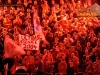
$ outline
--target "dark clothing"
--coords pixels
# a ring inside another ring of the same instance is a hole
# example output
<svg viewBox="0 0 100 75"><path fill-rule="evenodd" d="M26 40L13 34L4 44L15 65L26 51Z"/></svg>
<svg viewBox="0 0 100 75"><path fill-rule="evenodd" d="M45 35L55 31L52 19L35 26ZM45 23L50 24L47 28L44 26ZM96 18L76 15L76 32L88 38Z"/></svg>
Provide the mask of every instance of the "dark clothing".
<svg viewBox="0 0 100 75"><path fill-rule="evenodd" d="M67 74L70 75L74 75L74 68L73 67L69 67L68 70Z"/></svg>
<svg viewBox="0 0 100 75"><path fill-rule="evenodd" d="M47 33L46 36L46 40L51 44L53 40L53 34L51 33Z"/></svg>
<svg viewBox="0 0 100 75"><path fill-rule="evenodd" d="M1 56L0 59L0 73L3 69L3 64Z"/></svg>
<svg viewBox="0 0 100 75"><path fill-rule="evenodd" d="M10 69L11 69L14 64L14 60L10 58L5 58L3 61L2 65L4 68L4 65L8 63L8 70L7 75L11 75ZM4 75L5 70L3 70L2 73L2 75Z"/></svg>
<svg viewBox="0 0 100 75"><path fill-rule="evenodd" d="M40 44L40 51L42 55L44 53L44 49L50 49L50 44L45 44L45 46L41 46L44 45L43 41L41 41Z"/></svg>
<svg viewBox="0 0 100 75"><path fill-rule="evenodd" d="M14 60L10 58L5 58L3 62L4 65L8 63L8 69L10 70L14 64Z"/></svg>
<svg viewBox="0 0 100 75"><path fill-rule="evenodd" d="M79 36L77 40L79 40L82 47L85 45L85 39L81 36Z"/></svg>
<svg viewBox="0 0 100 75"><path fill-rule="evenodd" d="M43 60L40 60L37 65L38 69L38 73L43 73L44 71L44 64Z"/></svg>
<svg viewBox="0 0 100 75"><path fill-rule="evenodd" d="M44 72L38 72L37 75L44 75Z"/></svg>
<svg viewBox="0 0 100 75"><path fill-rule="evenodd" d="M56 61L54 65L55 71L53 72L58 73L58 65L59 61Z"/></svg>

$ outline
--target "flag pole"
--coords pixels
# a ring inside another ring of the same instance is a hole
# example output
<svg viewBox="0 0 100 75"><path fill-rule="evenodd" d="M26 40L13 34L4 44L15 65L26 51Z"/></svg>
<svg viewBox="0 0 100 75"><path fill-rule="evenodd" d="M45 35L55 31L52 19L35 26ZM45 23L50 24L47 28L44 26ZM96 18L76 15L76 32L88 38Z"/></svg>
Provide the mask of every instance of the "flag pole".
<svg viewBox="0 0 100 75"><path fill-rule="evenodd" d="M4 65L4 70L5 68L4 75L7 75L8 69L8 63Z"/></svg>

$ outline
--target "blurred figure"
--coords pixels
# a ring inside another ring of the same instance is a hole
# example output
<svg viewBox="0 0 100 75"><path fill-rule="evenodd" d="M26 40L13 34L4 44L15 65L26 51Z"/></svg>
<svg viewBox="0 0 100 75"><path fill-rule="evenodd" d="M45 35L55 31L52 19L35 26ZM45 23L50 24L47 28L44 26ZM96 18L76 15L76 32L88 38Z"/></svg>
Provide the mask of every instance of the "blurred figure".
<svg viewBox="0 0 100 75"><path fill-rule="evenodd" d="M40 75L44 75L44 63L42 57L43 56L39 56L35 59L37 59L36 63L37 61L36 65L37 63L37 74Z"/></svg>
<svg viewBox="0 0 100 75"><path fill-rule="evenodd" d="M18 4L22 4L22 0L18 0L17 3Z"/></svg>
<svg viewBox="0 0 100 75"><path fill-rule="evenodd" d="M92 71L92 61L91 61L89 56L87 56L86 59L86 63L87 67L86 68L86 72L91 73Z"/></svg>
<svg viewBox="0 0 100 75"><path fill-rule="evenodd" d="M16 17L13 22L14 27L20 28L22 25L22 21L19 15L16 15Z"/></svg>
<svg viewBox="0 0 100 75"><path fill-rule="evenodd" d="M7 16L6 14L3 22L3 26L6 28L12 28L12 21L8 18L8 14Z"/></svg>
<svg viewBox="0 0 100 75"><path fill-rule="evenodd" d="M58 70L60 74L66 74L67 68L67 64L64 58L61 58L60 62L58 64Z"/></svg>
<svg viewBox="0 0 100 75"><path fill-rule="evenodd" d="M30 73L36 72L37 71L35 67L35 61L33 60L35 60L33 56L32 56L30 51L27 51L27 53L25 57L23 58L22 62L23 66L24 64L27 69L27 72Z"/></svg>
<svg viewBox="0 0 100 75"><path fill-rule="evenodd" d="M42 13L47 14L49 13L50 9L50 8L47 1L44 1L44 4L42 4Z"/></svg>
<svg viewBox="0 0 100 75"><path fill-rule="evenodd" d="M43 60L45 65L44 66L45 73L53 73L54 67L54 61L52 55L49 50L47 50L46 55L43 56Z"/></svg>
<svg viewBox="0 0 100 75"><path fill-rule="evenodd" d="M14 57L15 62L10 71L11 71L11 74L15 74L17 70L16 70L18 66L22 65L21 64L22 58L20 55L18 55Z"/></svg>

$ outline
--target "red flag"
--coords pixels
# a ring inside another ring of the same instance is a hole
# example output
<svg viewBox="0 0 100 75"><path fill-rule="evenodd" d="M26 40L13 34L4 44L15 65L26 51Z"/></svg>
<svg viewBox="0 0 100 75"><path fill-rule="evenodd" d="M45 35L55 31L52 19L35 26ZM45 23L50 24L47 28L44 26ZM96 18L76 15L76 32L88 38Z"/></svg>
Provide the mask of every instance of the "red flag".
<svg viewBox="0 0 100 75"><path fill-rule="evenodd" d="M12 40L8 35L6 36L5 37L4 46L4 50L5 52L4 57L7 58L12 57L16 55L21 55L25 54L25 52L21 46L17 45L14 41L15 40Z"/></svg>

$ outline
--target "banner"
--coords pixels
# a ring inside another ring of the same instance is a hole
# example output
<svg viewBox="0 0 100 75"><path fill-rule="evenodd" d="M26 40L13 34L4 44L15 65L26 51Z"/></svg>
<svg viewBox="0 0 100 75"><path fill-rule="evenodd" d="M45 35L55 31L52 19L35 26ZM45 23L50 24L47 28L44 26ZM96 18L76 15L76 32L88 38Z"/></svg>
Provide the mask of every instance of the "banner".
<svg viewBox="0 0 100 75"><path fill-rule="evenodd" d="M39 45L40 41L39 38L40 40L40 35L35 35L31 36L27 35L23 35L19 34L19 44L23 46L22 47L23 49L32 50L39 50Z"/></svg>
<svg viewBox="0 0 100 75"><path fill-rule="evenodd" d="M22 47L16 44L14 40L13 40L7 35L5 36L4 47L4 53L5 51L4 57L7 58L12 57L17 55L21 55L25 54L25 52Z"/></svg>
<svg viewBox="0 0 100 75"><path fill-rule="evenodd" d="M43 40L45 40L45 38L44 34L42 30L42 26L40 24L40 20L38 16L38 13L35 12L33 16L34 18L33 22L34 26L35 35L36 34L40 35L40 38Z"/></svg>

